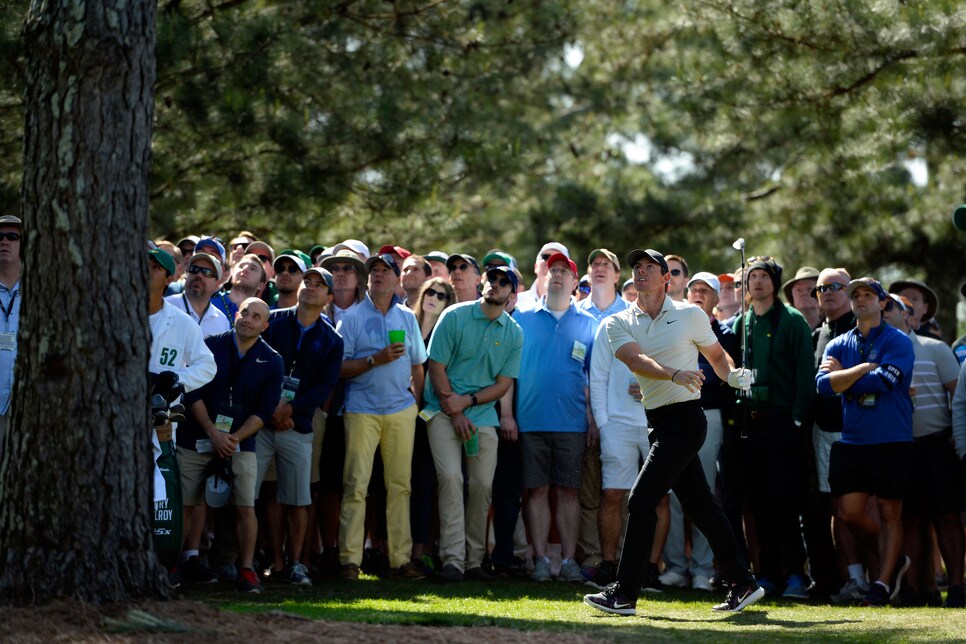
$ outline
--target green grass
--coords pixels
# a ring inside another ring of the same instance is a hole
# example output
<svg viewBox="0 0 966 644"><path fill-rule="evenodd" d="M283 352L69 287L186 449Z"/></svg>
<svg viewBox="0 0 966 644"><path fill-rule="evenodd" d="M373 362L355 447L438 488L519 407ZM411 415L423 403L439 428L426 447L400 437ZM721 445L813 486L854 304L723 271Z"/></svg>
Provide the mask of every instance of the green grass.
<svg viewBox="0 0 966 644"><path fill-rule="evenodd" d="M859 642L908 641L966 641L966 611L950 609L878 609L797 603L765 599L740 614L720 615L709 609L724 593L676 592L644 596L638 604L638 616L629 618L605 615L581 603L582 595L590 590L580 586L554 583L542 584L517 580L489 583L438 584L426 581L394 581L365 577L357 582L323 581L305 590L267 583L263 595L240 596L223 584L221 590L186 588L184 598L206 601L226 610L245 612L281 610L316 619L383 624L446 626L492 626L573 634L613 641L669 640L680 641L848 641Z"/></svg>

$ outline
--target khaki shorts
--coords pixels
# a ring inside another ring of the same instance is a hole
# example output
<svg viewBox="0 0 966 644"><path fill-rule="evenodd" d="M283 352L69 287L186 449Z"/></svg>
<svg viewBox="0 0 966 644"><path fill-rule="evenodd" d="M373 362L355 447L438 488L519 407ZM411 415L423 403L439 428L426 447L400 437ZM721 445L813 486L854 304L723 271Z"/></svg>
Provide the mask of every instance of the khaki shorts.
<svg viewBox="0 0 966 644"><path fill-rule="evenodd" d="M270 429L262 429L256 436L256 454L258 473L256 488L260 490L265 474L271 462L275 462L277 478L277 501L283 505L298 506L307 506L311 504L310 483L310 463L312 451L313 434L303 434L293 430L277 431Z"/></svg>
<svg viewBox="0 0 966 644"><path fill-rule="evenodd" d="M181 475L184 507L200 505L204 497L204 487L206 480L203 473L205 467L212 457L210 454L200 454L192 449L178 447L177 457ZM230 503L239 507L253 507L255 499L255 485L257 468L255 452L236 452L232 457L232 470L234 475Z"/></svg>

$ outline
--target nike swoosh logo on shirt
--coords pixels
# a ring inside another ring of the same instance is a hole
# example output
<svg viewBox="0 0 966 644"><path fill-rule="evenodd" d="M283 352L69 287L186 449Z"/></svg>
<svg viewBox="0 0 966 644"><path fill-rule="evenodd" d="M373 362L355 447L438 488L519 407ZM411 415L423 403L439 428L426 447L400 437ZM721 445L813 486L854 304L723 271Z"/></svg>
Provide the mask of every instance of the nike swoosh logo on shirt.
<svg viewBox="0 0 966 644"><path fill-rule="evenodd" d="M674 320L669 320L665 323L669 325L677 321L676 319Z"/></svg>

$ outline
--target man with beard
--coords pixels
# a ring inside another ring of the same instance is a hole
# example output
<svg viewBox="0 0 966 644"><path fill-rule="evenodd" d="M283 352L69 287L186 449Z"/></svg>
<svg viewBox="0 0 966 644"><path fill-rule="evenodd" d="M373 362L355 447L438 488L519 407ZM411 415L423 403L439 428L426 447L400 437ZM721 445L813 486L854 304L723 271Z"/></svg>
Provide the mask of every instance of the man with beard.
<svg viewBox="0 0 966 644"><path fill-rule="evenodd" d="M229 321L233 324L241 303L251 297L256 297L265 287L268 277L263 265L258 256L252 255L245 255L231 268L230 290L222 290L212 296L211 302L228 317Z"/></svg>
<svg viewBox="0 0 966 644"><path fill-rule="evenodd" d="M229 331L231 327L229 320L221 310L212 304L211 298L218 289L222 274L221 264L218 259L205 253L192 254L188 262L184 289L181 293L167 296L165 300L186 313L201 327L202 334L204 338Z"/></svg>
<svg viewBox="0 0 966 644"><path fill-rule="evenodd" d="M490 496L497 460L498 440L496 430L499 423L494 405L507 391L519 372L523 335L519 325L503 310L519 281L511 268L500 266L487 270L482 299L458 304L444 311L434 331L429 350L429 384L426 394L429 439L437 474L439 493L441 579L449 581L492 579L481 567L486 548L486 527ZM462 470L464 446L466 442L466 470L469 477L469 495L464 507L463 495L464 485Z"/></svg>

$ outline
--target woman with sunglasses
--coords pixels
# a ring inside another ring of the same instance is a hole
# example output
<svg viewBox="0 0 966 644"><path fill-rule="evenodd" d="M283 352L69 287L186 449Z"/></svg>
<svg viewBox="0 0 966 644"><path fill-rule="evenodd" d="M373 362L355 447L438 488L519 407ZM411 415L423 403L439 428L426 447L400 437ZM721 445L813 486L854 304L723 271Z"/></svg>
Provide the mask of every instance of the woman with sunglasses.
<svg viewBox="0 0 966 644"><path fill-rule="evenodd" d="M432 530L434 519L433 503L436 486L436 474L428 438L426 421L417 416L412 468L411 491L411 529L413 545L412 560L426 573L434 572L433 545L435 540ZM449 282L439 277L432 277L422 285L413 309L420 327L424 342L428 346L434 329L443 311L456 303L456 294Z"/></svg>

